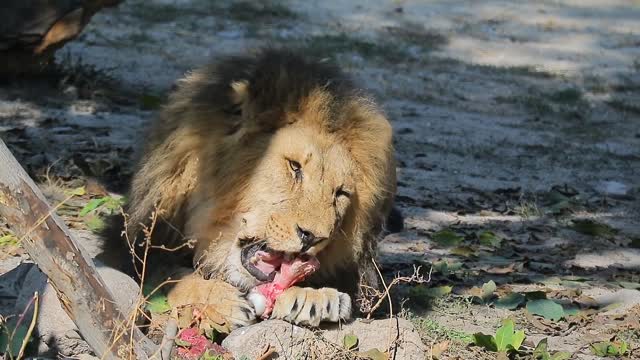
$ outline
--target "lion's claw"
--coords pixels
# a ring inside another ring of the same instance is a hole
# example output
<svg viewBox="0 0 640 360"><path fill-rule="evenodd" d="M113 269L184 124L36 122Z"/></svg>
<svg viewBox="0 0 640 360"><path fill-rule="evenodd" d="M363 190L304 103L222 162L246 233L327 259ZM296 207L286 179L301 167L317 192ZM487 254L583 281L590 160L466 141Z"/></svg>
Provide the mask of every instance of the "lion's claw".
<svg viewBox="0 0 640 360"><path fill-rule="evenodd" d="M331 288L324 288L318 289L294 287L288 289L276 298L276 303L271 318L285 320L295 324L317 326L323 321L336 322L350 318L351 314L351 298L346 294Z"/></svg>

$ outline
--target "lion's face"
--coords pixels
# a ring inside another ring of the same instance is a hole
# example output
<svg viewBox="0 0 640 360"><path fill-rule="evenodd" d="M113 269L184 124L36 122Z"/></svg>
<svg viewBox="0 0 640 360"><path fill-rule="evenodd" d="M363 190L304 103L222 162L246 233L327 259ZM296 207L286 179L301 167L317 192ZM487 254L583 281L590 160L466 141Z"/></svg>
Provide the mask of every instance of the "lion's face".
<svg viewBox="0 0 640 360"><path fill-rule="evenodd" d="M227 72L214 76L205 71L192 75L185 86L185 97L198 93L196 105L187 101L170 109L175 116L193 118L188 129L201 149L197 157L198 171L197 189L188 205L187 234L196 239L196 264L210 274L220 274L233 285L246 289L268 280L289 257L316 256L320 262L320 268L314 275L314 282L333 276L341 269L352 268L365 257L370 258L395 193L395 172L391 125L377 106L323 64L293 64L287 59L281 59L287 66L280 63L254 65L261 69L244 80L231 77L218 84L207 79L224 77ZM215 97L216 107L210 106Z"/></svg>
<svg viewBox="0 0 640 360"><path fill-rule="evenodd" d="M246 271L259 280L265 280L269 278L271 267L256 263L256 254L268 253L275 266L281 256L305 254L316 256L326 248L340 234L342 223L353 200L357 196L354 179L354 165L348 151L329 134L318 128L314 128L300 123L280 129L272 137L265 153L249 180L247 193L252 194L250 204L242 215L242 226L235 245L241 249L241 262Z"/></svg>

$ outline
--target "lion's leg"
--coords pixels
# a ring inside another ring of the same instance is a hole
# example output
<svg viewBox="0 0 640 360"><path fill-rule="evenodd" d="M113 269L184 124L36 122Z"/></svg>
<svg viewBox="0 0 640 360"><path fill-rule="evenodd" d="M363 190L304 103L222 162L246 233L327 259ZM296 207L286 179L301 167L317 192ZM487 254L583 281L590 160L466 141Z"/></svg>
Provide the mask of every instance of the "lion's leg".
<svg viewBox="0 0 640 360"><path fill-rule="evenodd" d="M216 311L225 318L232 328L246 326L255 322L256 318L255 312L252 305L246 299L243 293L233 286L221 280L206 280L196 273L192 273L181 278L179 282L169 290L168 299L169 303L174 307L195 304L202 304L211 306Z"/></svg>
<svg viewBox="0 0 640 360"><path fill-rule="evenodd" d="M323 288L319 289L296 287L291 287L277 297L271 318L278 319L282 319L293 323L313 326L317 326L324 321L336 322L350 318L352 310L351 305L351 298L346 294L338 291L332 288Z"/></svg>

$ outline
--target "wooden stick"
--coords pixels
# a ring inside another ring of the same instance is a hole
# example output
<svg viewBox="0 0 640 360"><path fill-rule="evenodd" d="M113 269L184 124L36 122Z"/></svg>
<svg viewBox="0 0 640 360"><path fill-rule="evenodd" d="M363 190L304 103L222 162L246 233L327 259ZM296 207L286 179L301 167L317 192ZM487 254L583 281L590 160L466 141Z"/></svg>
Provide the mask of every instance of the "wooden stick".
<svg viewBox="0 0 640 360"><path fill-rule="evenodd" d="M2 140L0 140L0 215L7 223L31 258L48 277L57 294L64 309L77 326L81 334L97 355L104 359L114 360L126 358L118 355L133 353L136 359L148 359L155 346L135 327L131 330L117 328L126 325L126 318L116 306L113 297L98 274L92 261L63 222L48 205L42 193L13 156ZM129 335L115 338L112 335L116 329Z"/></svg>

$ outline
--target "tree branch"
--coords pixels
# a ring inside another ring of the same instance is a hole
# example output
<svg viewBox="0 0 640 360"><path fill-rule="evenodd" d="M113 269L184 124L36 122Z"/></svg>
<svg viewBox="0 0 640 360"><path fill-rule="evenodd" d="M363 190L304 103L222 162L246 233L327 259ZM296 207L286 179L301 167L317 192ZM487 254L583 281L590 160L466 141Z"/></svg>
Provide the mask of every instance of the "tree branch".
<svg viewBox="0 0 640 360"><path fill-rule="evenodd" d="M4 143L0 139L0 213L16 236L21 240L21 245L47 276L55 289L64 309L77 326L82 336L98 355L105 359L113 360L126 358L118 355L133 353L136 359L148 359L153 352L154 344L135 327L130 330L117 328L126 322L126 318L116 306L113 297L98 274L92 261L62 221L50 208L40 190L16 160ZM128 335L113 337L115 330L120 333L124 331Z"/></svg>

